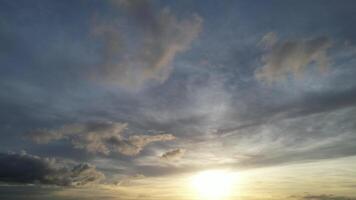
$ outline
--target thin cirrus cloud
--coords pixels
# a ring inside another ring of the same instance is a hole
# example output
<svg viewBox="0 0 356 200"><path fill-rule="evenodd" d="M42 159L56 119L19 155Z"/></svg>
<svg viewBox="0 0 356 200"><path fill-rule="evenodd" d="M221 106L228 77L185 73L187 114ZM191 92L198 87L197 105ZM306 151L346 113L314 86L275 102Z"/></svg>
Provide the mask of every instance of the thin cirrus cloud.
<svg viewBox="0 0 356 200"><path fill-rule="evenodd" d="M124 135L124 130L128 128L126 123L110 122L91 122L93 123L73 124L66 125L61 128L50 130L46 130L42 129L29 132L25 136L36 143L45 144L55 140L65 139L70 140L74 148L83 149L90 153L98 153L108 155L113 152L129 156L133 156L139 154L143 149L147 145L154 142L175 140L175 137L171 134L143 135L133 135L126 137Z"/></svg>
<svg viewBox="0 0 356 200"><path fill-rule="evenodd" d="M275 33L271 32L265 35L259 43L266 50L265 54L262 58L263 66L259 68L255 71L255 77L259 80L268 82L272 82L284 79L289 75L296 77L301 76L303 72L310 64L314 63L322 70L329 66L330 60L326 51L332 46L331 40L327 37L323 36L307 39L285 40L280 41Z"/></svg>
<svg viewBox="0 0 356 200"><path fill-rule="evenodd" d="M134 22L139 27L138 32L139 38L131 38L120 29L115 19L108 23L107 21L101 23L97 19L93 24L92 31L93 37L102 41L103 45L103 51L104 61L99 67L99 73L105 82L113 83L129 89L135 89L143 87L146 82L151 81L162 83L167 80L173 69L172 64L173 60L178 54L188 50L193 40L197 38L202 28L203 19L197 15L193 15L189 18L180 20L167 8L163 9L156 13L148 1L113 1L113 7L119 9L125 9ZM138 47L135 48L127 44L128 39L138 41Z"/></svg>

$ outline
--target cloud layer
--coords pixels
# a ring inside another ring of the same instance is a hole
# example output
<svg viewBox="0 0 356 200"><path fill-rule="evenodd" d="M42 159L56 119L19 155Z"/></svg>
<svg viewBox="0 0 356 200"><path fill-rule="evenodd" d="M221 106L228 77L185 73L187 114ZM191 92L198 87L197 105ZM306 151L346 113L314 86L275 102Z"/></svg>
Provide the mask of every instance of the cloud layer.
<svg viewBox="0 0 356 200"><path fill-rule="evenodd" d="M1 154L1 182L36 183L65 186L88 185L104 179L99 171L107 175L100 187L144 187L148 194L157 187L157 193L175 191L180 187L179 177L202 170L227 168L242 174L299 164L302 172L315 166L315 174L340 174L331 187L325 187L329 182L320 180L320 191L305 184L304 177L311 181L316 178L286 170L292 177L279 181L295 182L294 186L284 185L282 193L301 185L307 192L334 193L341 196L350 194L355 185L350 167L339 166L350 159L355 164L356 145L356 67L356 31L351 28L355 24L354 3L327 2L320 6L320 1L279 2L271 6L268 2L255 3L248 1L161 1L135 0L81 1L37 1L29 3L16 1L0 1L0 95L0 152L27 150L42 157L26 154ZM101 198L90 193L83 192L72 199ZM318 160L333 160L340 165L333 167ZM134 199L140 195L136 189L133 198L117 195L112 198ZM329 65L327 73L317 73ZM108 184L121 181L122 185L114 186ZM306 167L299 163L314 162ZM17 196L26 196L23 191ZM270 189L276 189L277 182Z"/></svg>
<svg viewBox="0 0 356 200"><path fill-rule="evenodd" d="M301 199L308 200L356 200L356 198L354 197L340 196L330 195L332 194L328 195L325 194L321 195L306 195L301 198Z"/></svg>
<svg viewBox="0 0 356 200"><path fill-rule="evenodd" d="M19 154L13 153L0 153L0 182L11 183L31 184L36 183L52 185L65 186L83 186L97 183L105 178L104 174L96 170L95 166L87 163L81 163L76 165L71 168L61 165L55 159L47 158L43 158L23 152L24 153Z"/></svg>

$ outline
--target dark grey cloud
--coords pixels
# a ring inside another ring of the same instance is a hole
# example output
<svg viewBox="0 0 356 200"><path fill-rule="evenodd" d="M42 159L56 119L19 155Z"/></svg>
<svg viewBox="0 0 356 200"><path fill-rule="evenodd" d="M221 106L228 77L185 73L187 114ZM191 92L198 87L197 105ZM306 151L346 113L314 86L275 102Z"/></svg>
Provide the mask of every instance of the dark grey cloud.
<svg viewBox="0 0 356 200"><path fill-rule="evenodd" d="M163 160L165 160L169 161L181 159L184 155L186 150L185 149L177 148L179 149L174 149L166 152L159 157Z"/></svg>
<svg viewBox="0 0 356 200"><path fill-rule="evenodd" d="M71 168L57 161L53 158L44 158L23 152L19 154L15 153L0 153L0 182L9 183L32 184L40 184L64 186L83 186L97 183L105 178L104 174L96 170L95 166L87 163L82 163L75 165Z"/></svg>
<svg viewBox="0 0 356 200"><path fill-rule="evenodd" d="M44 200L48 199L59 200L64 198L62 198L53 196L53 193L62 190L62 188L56 187L43 187L39 185L20 185L16 184L18 185L5 185L7 186L1 185L0 188L0 198L6 200Z"/></svg>

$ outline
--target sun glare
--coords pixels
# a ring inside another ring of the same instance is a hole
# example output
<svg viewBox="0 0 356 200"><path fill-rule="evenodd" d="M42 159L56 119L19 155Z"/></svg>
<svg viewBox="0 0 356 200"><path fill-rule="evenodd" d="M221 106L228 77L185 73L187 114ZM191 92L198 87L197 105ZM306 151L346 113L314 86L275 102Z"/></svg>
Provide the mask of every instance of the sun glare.
<svg viewBox="0 0 356 200"><path fill-rule="evenodd" d="M228 171L218 170L211 170L207 171L204 171L199 173L192 178L192 183L193 187L196 191L200 199L217 200L221 200L226 198L230 195L234 181L236 178L234 173L226 172Z"/></svg>

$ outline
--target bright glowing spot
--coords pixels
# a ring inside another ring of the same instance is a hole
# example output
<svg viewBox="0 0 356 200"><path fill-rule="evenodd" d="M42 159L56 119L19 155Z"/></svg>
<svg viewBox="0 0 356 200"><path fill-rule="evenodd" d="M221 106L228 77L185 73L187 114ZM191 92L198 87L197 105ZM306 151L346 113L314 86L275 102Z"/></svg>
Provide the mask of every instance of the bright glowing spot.
<svg viewBox="0 0 356 200"><path fill-rule="evenodd" d="M192 178L192 184L201 199L218 200L224 199L230 195L235 177L235 174L227 172L228 171L214 170L210 170L212 171L207 171L201 172L196 175Z"/></svg>

